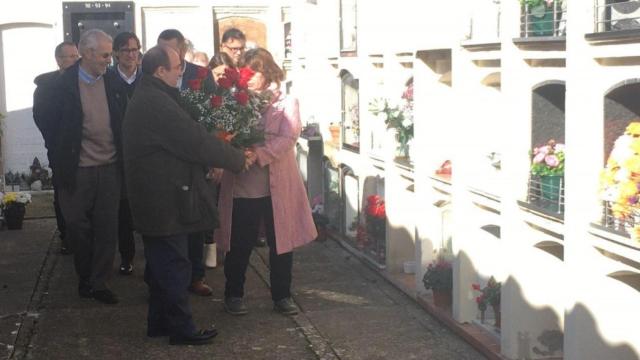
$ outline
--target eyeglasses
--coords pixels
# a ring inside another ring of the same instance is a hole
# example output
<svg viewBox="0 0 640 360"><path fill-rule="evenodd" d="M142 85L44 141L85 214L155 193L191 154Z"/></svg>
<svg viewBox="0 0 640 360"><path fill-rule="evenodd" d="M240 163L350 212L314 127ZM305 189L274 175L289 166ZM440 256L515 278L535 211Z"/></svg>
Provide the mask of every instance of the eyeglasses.
<svg viewBox="0 0 640 360"><path fill-rule="evenodd" d="M140 48L121 48L123 49L119 49L118 52L123 53L131 54L138 53L140 50Z"/></svg>
<svg viewBox="0 0 640 360"><path fill-rule="evenodd" d="M225 44L226 45L222 45L231 51L234 52L241 52L245 50L245 48L244 46L240 47L231 47Z"/></svg>
<svg viewBox="0 0 640 360"><path fill-rule="evenodd" d="M107 59L109 59L112 55L112 53L110 52L104 52L106 53L97 54L98 56L106 60ZM95 53L97 53L97 50L93 49L91 50Z"/></svg>

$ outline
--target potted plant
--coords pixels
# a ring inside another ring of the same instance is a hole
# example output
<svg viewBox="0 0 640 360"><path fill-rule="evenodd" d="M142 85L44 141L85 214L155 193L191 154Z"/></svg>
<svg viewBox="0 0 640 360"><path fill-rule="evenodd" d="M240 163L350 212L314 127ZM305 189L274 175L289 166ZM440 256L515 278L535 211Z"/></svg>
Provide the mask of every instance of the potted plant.
<svg viewBox="0 0 640 360"><path fill-rule="evenodd" d="M475 301L481 313L481 322L484 323L485 312L488 306L491 306L495 315L495 326L500 329L501 325L501 316L500 305L501 287L501 283L496 281L492 275L484 288L477 284L473 284L471 288L475 291L480 292L480 295L476 297Z"/></svg>
<svg viewBox="0 0 640 360"><path fill-rule="evenodd" d="M564 164L565 160L564 149L564 145L556 143L555 139L550 139L545 145L534 148L532 152L533 157L531 167L531 174L540 178L541 189L542 197L548 200L554 201L558 201L561 188L561 184L564 174Z"/></svg>
<svg viewBox="0 0 640 360"><path fill-rule="evenodd" d="M529 25L528 29L526 29L528 35L539 36L551 36L554 32L555 22L553 8L557 0L519 0L521 4L526 11L527 21Z"/></svg>
<svg viewBox="0 0 640 360"><path fill-rule="evenodd" d="M331 135L332 143L337 144L339 144L341 128L340 125L331 122L329 126L329 130Z"/></svg>
<svg viewBox="0 0 640 360"><path fill-rule="evenodd" d="M422 280L426 289L432 290L434 303L437 307L446 308L450 307L452 302L452 291L453 271L451 262L446 260L443 256L439 256L438 258L428 265Z"/></svg>
<svg viewBox="0 0 640 360"><path fill-rule="evenodd" d="M366 198L367 204L365 210L366 240L366 244L375 246L371 250L380 262L383 262L386 257L386 208L384 199L379 195L371 195Z"/></svg>
<svg viewBox="0 0 640 360"><path fill-rule="evenodd" d="M22 226L26 209L26 205L31 202L31 196L29 193L21 192L9 192L5 194L0 193L0 203L2 207L2 212L8 229L12 230L15 229L22 229Z"/></svg>

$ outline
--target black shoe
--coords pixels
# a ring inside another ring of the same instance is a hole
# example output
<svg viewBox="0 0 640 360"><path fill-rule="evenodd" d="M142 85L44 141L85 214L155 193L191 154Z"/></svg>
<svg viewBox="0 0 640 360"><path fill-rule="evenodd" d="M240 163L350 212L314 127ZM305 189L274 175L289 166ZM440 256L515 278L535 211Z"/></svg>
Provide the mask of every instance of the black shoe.
<svg viewBox="0 0 640 360"><path fill-rule="evenodd" d="M95 291L95 289L92 293L94 299L105 304L117 304L119 301L116 295L110 290L108 289L104 289L106 290L101 290Z"/></svg>
<svg viewBox="0 0 640 360"><path fill-rule="evenodd" d="M119 274L127 276L128 275L132 275L134 267L132 266L134 265L129 262L125 261L123 261L120 266L119 269Z"/></svg>
<svg viewBox="0 0 640 360"><path fill-rule="evenodd" d="M79 296L82 298L92 298L93 296L93 291L92 287L88 283L80 282L78 289Z"/></svg>
<svg viewBox="0 0 640 360"><path fill-rule="evenodd" d="M170 336L170 345L202 345L210 343L213 339L218 333L216 329L212 328L213 329L200 330L194 334L188 335Z"/></svg>
<svg viewBox="0 0 640 360"><path fill-rule="evenodd" d="M274 302L274 309L275 311L284 315L294 315L298 313L298 309L291 298L289 297Z"/></svg>
<svg viewBox="0 0 640 360"><path fill-rule="evenodd" d="M226 312L232 315L244 315L248 313L248 310L243 301L243 298L239 297L228 297L224 299L224 308Z"/></svg>

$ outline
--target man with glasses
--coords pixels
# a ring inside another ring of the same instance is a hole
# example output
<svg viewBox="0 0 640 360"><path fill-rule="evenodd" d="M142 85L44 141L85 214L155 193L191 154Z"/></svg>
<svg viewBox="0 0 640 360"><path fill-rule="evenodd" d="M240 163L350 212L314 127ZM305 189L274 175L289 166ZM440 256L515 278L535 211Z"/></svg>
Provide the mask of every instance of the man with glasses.
<svg viewBox="0 0 640 360"><path fill-rule="evenodd" d="M58 124L48 121L51 107L54 106L53 99L53 90L54 86L64 71L75 63L79 58L78 50L76 46L73 42L66 41L57 45L54 52L56 61L58 66L58 70L42 74L33 79L36 86L33 97L33 116L35 123L43 137L47 151L47 156L49 163L49 167L52 167L53 151L52 137L53 129ZM58 230L61 241L60 253L64 255L72 253L72 250L67 240L64 220L58 199L58 192L54 181L54 197L53 202Z"/></svg>
<svg viewBox="0 0 640 360"><path fill-rule="evenodd" d="M230 56L233 61L235 66L237 66L241 58L244 53L246 44L246 38L243 32L236 28L230 28L224 32L221 40L220 51Z"/></svg>
<svg viewBox="0 0 640 360"><path fill-rule="evenodd" d="M161 32L157 40L158 46L166 46L174 50L178 53L181 67L181 71L177 81L177 88L181 90L187 89L190 80L197 79L198 72L206 71L208 74L204 81L209 88L213 89L215 85L211 72L207 69L189 62L184 59L188 49L188 46L185 38L181 32L175 29L168 29ZM188 251L188 256L192 266L191 277L191 283L188 290L200 296L209 296L213 293L211 287L206 284L205 279L204 250L204 245L205 235L202 231L189 234L188 239L189 246ZM201 176L205 177L207 174L203 172Z"/></svg>
<svg viewBox="0 0 640 360"><path fill-rule="evenodd" d="M104 76L112 56L112 38L97 28L82 33L78 46L82 58L63 73L55 87L55 105L51 112L53 123L59 124L52 136L54 152L53 167L60 203L67 227L67 235L73 243L75 268L79 279L78 292L80 297L91 298L106 304L118 304L118 298L106 285L112 271L118 233L118 212L122 179L121 126L126 95L115 88L110 77Z"/></svg>
<svg viewBox="0 0 640 360"><path fill-rule="evenodd" d="M135 88L141 78L142 72L139 67L138 63L140 51L140 41L134 33L128 32L122 32L115 37L113 43L113 56L115 64L107 70L107 76L111 78L114 84L123 92L127 94L127 99L131 99ZM121 258L119 270L120 275L131 275L133 272L133 261L135 254L135 242L131 215L129 203L126 197L126 192L123 188L119 209L118 228L118 248Z"/></svg>

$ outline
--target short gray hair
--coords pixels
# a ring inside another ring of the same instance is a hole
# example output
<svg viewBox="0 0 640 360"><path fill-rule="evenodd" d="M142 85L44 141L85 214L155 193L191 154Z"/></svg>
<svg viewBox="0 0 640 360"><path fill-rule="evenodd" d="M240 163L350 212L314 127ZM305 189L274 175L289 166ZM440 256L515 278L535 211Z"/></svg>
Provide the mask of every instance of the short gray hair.
<svg viewBox="0 0 640 360"><path fill-rule="evenodd" d="M99 29L90 29L83 33L80 38L78 45L78 49L81 54L85 52L90 49L96 50L98 46L98 42L101 40L106 40L111 43L113 42L112 37L103 31Z"/></svg>

